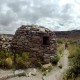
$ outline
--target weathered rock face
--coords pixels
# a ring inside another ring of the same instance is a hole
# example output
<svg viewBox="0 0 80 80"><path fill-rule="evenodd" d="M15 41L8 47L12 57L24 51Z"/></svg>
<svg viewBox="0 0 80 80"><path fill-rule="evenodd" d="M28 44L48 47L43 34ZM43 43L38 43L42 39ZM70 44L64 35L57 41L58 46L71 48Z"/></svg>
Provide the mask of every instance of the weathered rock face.
<svg viewBox="0 0 80 80"><path fill-rule="evenodd" d="M10 49L11 45L11 41L13 36L11 35L0 35L0 50Z"/></svg>
<svg viewBox="0 0 80 80"><path fill-rule="evenodd" d="M11 47L14 52L20 53L28 51L30 52L30 56L32 60L32 57L34 61L35 57L38 58L39 58L43 59L45 63L49 63L50 59L50 56L53 56L55 54L56 50L56 38L55 33L46 28L40 26L34 25L28 25L24 26L24 25L20 27L20 29L19 27L15 34L12 40L12 42Z"/></svg>

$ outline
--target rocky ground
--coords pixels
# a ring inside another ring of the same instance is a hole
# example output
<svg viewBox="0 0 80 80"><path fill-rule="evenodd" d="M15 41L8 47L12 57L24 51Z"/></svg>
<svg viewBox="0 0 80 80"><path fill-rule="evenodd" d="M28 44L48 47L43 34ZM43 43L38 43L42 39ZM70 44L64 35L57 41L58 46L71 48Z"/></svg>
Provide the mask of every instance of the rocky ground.
<svg viewBox="0 0 80 80"><path fill-rule="evenodd" d="M61 57L60 61L59 61L57 66L49 73L45 76L45 80L62 80L63 79L63 75L68 68L69 67L68 63L69 65L68 59L69 53L67 49L66 48L63 52L63 55ZM27 76L23 77L13 77L12 74L13 76L13 71L11 70L12 71L8 71L0 70L0 80L42 80L42 75L40 71L37 71L37 75L35 76L25 77ZM31 69L27 70L29 71L25 70L26 74L31 71L33 70ZM7 76L12 76L8 78L7 77ZM61 66L62 66L62 68L58 67ZM4 79L4 77L5 77L5 78ZM11 77L12 77L12 78L11 79Z"/></svg>

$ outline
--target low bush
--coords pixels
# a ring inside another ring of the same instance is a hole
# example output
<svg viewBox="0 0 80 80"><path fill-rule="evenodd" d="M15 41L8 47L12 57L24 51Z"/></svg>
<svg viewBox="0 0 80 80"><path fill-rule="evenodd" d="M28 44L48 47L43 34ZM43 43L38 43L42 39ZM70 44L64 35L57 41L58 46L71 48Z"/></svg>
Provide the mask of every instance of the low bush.
<svg viewBox="0 0 80 80"><path fill-rule="evenodd" d="M5 59L1 59L0 62L0 68L5 68Z"/></svg>
<svg viewBox="0 0 80 80"><path fill-rule="evenodd" d="M71 62L70 66L71 66L69 70L68 70L66 74L68 74L66 76L67 80L71 79L72 80L78 80L75 78L79 78L78 77L80 78L80 76L79 76L80 74L80 49L77 49L75 55L71 60Z"/></svg>
<svg viewBox="0 0 80 80"><path fill-rule="evenodd" d="M35 61L34 64L35 66L41 69L42 68L42 64L40 60L39 59Z"/></svg>
<svg viewBox="0 0 80 80"><path fill-rule="evenodd" d="M15 76L19 76L18 77L26 76L26 73L22 72L24 73L20 73Z"/></svg>
<svg viewBox="0 0 80 80"><path fill-rule="evenodd" d="M61 69L62 69L62 65L57 66Z"/></svg>
<svg viewBox="0 0 80 80"><path fill-rule="evenodd" d="M60 59L60 56L58 54L54 56L51 61L53 64L57 64Z"/></svg>
<svg viewBox="0 0 80 80"><path fill-rule="evenodd" d="M6 68L12 68L13 62L11 58L9 56L7 59L6 57L4 64Z"/></svg>
<svg viewBox="0 0 80 80"><path fill-rule="evenodd" d="M48 72L51 72L52 68L53 70L52 66L49 66L48 68Z"/></svg>
<svg viewBox="0 0 80 80"><path fill-rule="evenodd" d="M46 73L52 72L50 71L54 68L52 66L48 66L50 67L44 68L42 67L41 71L43 72L43 76L46 76L48 74Z"/></svg>
<svg viewBox="0 0 80 80"><path fill-rule="evenodd" d="M59 39L57 41L58 44L63 44L63 41Z"/></svg>
<svg viewBox="0 0 80 80"><path fill-rule="evenodd" d="M23 56L21 56L18 54L16 54L16 61L15 68L19 69L22 68L24 69L29 67L30 63L29 59L28 61L29 57L29 53L25 52L21 55Z"/></svg>
<svg viewBox="0 0 80 80"><path fill-rule="evenodd" d="M1 59L5 58L6 55L4 51L0 51L0 57Z"/></svg>
<svg viewBox="0 0 80 80"><path fill-rule="evenodd" d="M11 69L13 65L13 62L11 58L9 57L10 58L2 59L0 61L0 68L9 69Z"/></svg>
<svg viewBox="0 0 80 80"><path fill-rule="evenodd" d="M25 62L26 61L29 59L29 52L23 52L22 54L22 58Z"/></svg>

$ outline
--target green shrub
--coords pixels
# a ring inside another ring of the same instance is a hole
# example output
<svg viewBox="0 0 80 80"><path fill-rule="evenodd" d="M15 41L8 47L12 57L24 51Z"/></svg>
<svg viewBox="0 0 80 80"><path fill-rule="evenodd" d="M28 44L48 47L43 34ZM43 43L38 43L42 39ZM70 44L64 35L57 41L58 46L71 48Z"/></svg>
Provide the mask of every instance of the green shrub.
<svg viewBox="0 0 80 80"><path fill-rule="evenodd" d="M76 76L79 74L80 74L80 49L77 49L75 56L72 60L72 65L74 70L73 71Z"/></svg>
<svg viewBox="0 0 80 80"><path fill-rule="evenodd" d="M22 68L24 69L29 67L30 63L31 62L27 59L29 58L28 54L24 53L23 53L21 57L19 54L16 54L16 62L15 66L17 69Z"/></svg>
<svg viewBox="0 0 80 80"><path fill-rule="evenodd" d="M52 68L53 70L52 66L49 66L48 68L48 72L51 72Z"/></svg>
<svg viewBox="0 0 80 80"><path fill-rule="evenodd" d="M22 72L24 73L20 73L15 76L19 76L18 77L26 76L26 73Z"/></svg>
<svg viewBox="0 0 80 80"><path fill-rule="evenodd" d="M29 52L23 52L22 54L22 58L25 62L26 61L29 59Z"/></svg>
<svg viewBox="0 0 80 80"><path fill-rule="evenodd" d="M59 55L55 55L52 59L52 63L55 64L57 64L60 59L60 56Z"/></svg>
<svg viewBox="0 0 80 80"><path fill-rule="evenodd" d="M13 61L12 56L13 56L11 51L3 50L1 51L0 52L0 67L3 68L11 68L12 66Z"/></svg>
<svg viewBox="0 0 80 80"><path fill-rule="evenodd" d="M49 68L43 68L43 66L41 70L43 71L41 72L44 72L48 71L49 72L53 69L52 66L47 67Z"/></svg>
<svg viewBox="0 0 80 80"><path fill-rule="evenodd" d="M1 51L0 52L0 58L2 59L7 57L11 57L13 54L11 51L3 50Z"/></svg>
<svg viewBox="0 0 80 80"><path fill-rule="evenodd" d="M12 68L13 62L11 58L9 56L7 59L6 57L4 64L6 68Z"/></svg>
<svg viewBox="0 0 80 80"><path fill-rule="evenodd" d="M0 62L0 68L5 68L5 59L1 59Z"/></svg>
<svg viewBox="0 0 80 80"><path fill-rule="evenodd" d="M68 75L66 75L67 79L68 80L69 79L74 80L75 79L76 80L77 76L78 78L80 74L80 49L77 49L75 55L71 60L71 62L70 66L71 66L69 70L68 70L66 74Z"/></svg>
<svg viewBox="0 0 80 80"><path fill-rule="evenodd" d="M48 69L47 68L43 68L42 66L41 71L44 72Z"/></svg>
<svg viewBox="0 0 80 80"><path fill-rule="evenodd" d="M17 70L19 68L27 68L27 62L22 59L22 57L18 57L16 60L16 66Z"/></svg>
<svg viewBox="0 0 80 80"><path fill-rule="evenodd" d="M13 64L12 58L9 57L5 59L1 59L0 62L0 68L8 69L12 68Z"/></svg>
<svg viewBox="0 0 80 80"><path fill-rule="evenodd" d="M57 42L57 43L62 44L63 44L63 41L58 39Z"/></svg>
<svg viewBox="0 0 80 80"><path fill-rule="evenodd" d="M42 64L40 60L36 60L34 63L35 66L41 69L42 68Z"/></svg>
<svg viewBox="0 0 80 80"><path fill-rule="evenodd" d="M6 55L4 51L0 51L0 57L2 60L5 56Z"/></svg>

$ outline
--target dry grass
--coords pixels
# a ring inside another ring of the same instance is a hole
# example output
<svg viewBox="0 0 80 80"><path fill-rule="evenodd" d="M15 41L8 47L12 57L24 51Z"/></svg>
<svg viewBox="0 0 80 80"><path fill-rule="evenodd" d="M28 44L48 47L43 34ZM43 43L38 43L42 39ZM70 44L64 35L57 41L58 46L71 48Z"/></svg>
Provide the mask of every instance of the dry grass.
<svg viewBox="0 0 80 80"><path fill-rule="evenodd" d="M64 48L64 44L58 44L57 47L57 53L61 55L63 52Z"/></svg>

